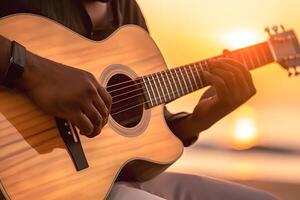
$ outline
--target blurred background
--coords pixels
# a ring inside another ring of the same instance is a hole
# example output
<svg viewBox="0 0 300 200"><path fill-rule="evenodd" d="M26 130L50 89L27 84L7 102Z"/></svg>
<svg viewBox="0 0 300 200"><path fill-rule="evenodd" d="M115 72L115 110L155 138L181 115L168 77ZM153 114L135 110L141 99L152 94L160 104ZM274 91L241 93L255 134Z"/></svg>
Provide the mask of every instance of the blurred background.
<svg viewBox="0 0 300 200"><path fill-rule="evenodd" d="M196 144L192 147L186 149L181 159L168 170L211 176L234 181L271 191L286 200L299 199L300 193L300 77L288 77L287 71L283 70L278 64L274 63L252 72L258 94L243 106L203 133ZM157 43L164 56L169 67L177 66L221 54L224 48L234 49L257 43L268 39L268 35L264 31L264 27L283 24L288 29L293 29L300 35L300 24L299 19L300 0L294 0L225 0L188 0L137 0L146 18L152 36ZM180 99L168 105L169 109L174 112L183 111L191 112L205 90L202 90Z"/></svg>

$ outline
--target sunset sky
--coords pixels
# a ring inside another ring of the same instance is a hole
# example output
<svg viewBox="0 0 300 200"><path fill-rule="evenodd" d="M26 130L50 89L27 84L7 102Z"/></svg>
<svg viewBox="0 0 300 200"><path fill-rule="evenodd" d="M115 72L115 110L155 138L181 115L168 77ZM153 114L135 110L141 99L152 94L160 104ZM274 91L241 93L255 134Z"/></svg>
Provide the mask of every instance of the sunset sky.
<svg viewBox="0 0 300 200"><path fill-rule="evenodd" d="M221 54L224 48L232 49L249 44L262 41L268 38L263 28L275 24L284 24L287 29L292 28L300 35L300 0L242 0L209 0L138 0L146 18L152 36L161 50L169 66L176 66ZM202 135L201 141L211 141L237 148L235 142L241 143L250 136L253 143L274 144L300 148L300 77L288 78L287 73L277 64L271 64L252 73L258 91L257 95L246 104L211 128ZM203 91L201 91L182 98L168 106L173 111L192 111Z"/></svg>

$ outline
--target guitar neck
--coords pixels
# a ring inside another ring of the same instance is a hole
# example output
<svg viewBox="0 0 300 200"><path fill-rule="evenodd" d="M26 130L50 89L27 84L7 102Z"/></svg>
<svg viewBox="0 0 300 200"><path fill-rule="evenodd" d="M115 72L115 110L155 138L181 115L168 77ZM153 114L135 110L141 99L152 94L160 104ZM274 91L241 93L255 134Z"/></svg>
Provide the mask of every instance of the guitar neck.
<svg viewBox="0 0 300 200"><path fill-rule="evenodd" d="M251 46L232 51L226 55L222 55L200 61L168 70L156 73L141 77L140 81L142 82L144 93L145 100L147 108L151 108L161 104L164 104L205 87L209 85L203 76L203 71L209 71L208 61L215 58L228 57L233 59L243 64L249 70L255 69L275 61L270 47L268 42L264 42Z"/></svg>

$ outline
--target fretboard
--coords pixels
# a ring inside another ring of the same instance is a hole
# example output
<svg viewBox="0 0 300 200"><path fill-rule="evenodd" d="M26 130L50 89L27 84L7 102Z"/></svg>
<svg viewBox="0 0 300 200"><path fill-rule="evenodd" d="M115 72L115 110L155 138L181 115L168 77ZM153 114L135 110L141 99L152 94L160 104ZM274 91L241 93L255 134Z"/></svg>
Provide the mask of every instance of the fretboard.
<svg viewBox="0 0 300 200"><path fill-rule="evenodd" d="M164 104L172 101L178 98L198 90L205 87L209 85L203 76L203 71L210 71L209 67L208 62L211 58L204 60L200 61L168 70L148 75L141 77L140 81L142 82L146 107L151 108L161 104ZM252 70L270 63L274 62L274 58L271 51L268 43L264 42L259 44L236 50L224 55L214 57L214 58L223 57L229 57L241 63L246 66L248 70Z"/></svg>

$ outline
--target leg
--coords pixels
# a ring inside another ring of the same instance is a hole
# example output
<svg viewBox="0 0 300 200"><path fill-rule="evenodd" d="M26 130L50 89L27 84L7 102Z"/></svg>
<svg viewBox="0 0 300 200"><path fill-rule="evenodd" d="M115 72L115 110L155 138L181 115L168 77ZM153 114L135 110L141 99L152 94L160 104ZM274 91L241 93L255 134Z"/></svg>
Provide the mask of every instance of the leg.
<svg viewBox="0 0 300 200"><path fill-rule="evenodd" d="M221 200L225 199L236 200L278 200L277 198L266 192L252 188L233 183L218 180L210 178L184 174L170 173L164 173L151 180L143 183L134 183L135 187L139 187L141 189L169 200Z"/></svg>
<svg viewBox="0 0 300 200"><path fill-rule="evenodd" d="M107 199L108 200L166 200L162 198L145 191L132 187L129 186L131 185L124 183L115 183Z"/></svg>

